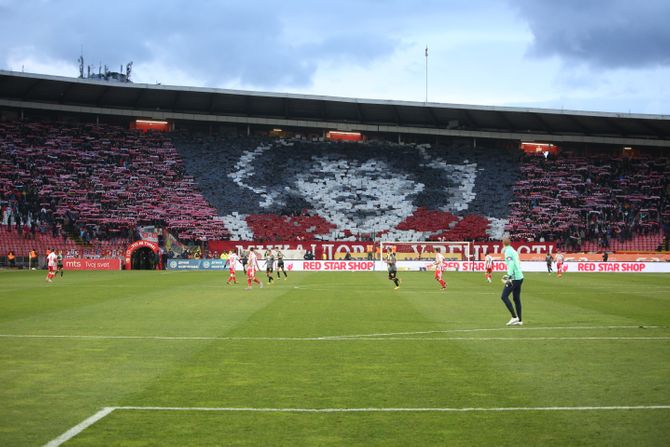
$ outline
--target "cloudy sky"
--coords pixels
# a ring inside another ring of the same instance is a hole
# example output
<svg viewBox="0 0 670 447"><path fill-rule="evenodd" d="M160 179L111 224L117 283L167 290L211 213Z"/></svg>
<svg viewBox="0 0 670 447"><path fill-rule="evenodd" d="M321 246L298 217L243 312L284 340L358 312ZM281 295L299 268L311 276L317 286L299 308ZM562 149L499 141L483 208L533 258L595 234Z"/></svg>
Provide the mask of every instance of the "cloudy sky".
<svg viewBox="0 0 670 447"><path fill-rule="evenodd" d="M160 0L116 1L79 0L0 0L0 65L2 69L69 76L78 76L77 59L82 49L87 65L107 64L114 70L133 60L133 82L382 99L425 101L426 49L428 45L428 101L435 102L661 114L670 115L670 0L359 0L246 0Z"/></svg>

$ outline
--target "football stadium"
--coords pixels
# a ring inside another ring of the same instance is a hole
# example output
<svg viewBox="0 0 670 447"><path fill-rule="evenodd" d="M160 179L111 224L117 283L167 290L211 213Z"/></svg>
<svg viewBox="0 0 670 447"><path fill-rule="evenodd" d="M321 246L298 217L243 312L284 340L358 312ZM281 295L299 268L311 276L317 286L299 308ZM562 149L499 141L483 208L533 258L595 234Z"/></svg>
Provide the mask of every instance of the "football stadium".
<svg viewBox="0 0 670 447"><path fill-rule="evenodd" d="M84 76L82 59L79 78L0 69L0 446L100 446L283 445L287 446L604 445L667 446L670 425L670 116L364 99L129 82L131 70Z"/></svg>

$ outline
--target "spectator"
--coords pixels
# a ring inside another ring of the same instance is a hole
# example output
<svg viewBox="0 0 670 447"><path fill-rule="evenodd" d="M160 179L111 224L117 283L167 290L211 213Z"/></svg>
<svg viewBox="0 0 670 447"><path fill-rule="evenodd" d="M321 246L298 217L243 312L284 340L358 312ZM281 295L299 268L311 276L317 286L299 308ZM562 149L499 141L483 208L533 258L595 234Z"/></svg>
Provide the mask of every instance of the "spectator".
<svg viewBox="0 0 670 447"><path fill-rule="evenodd" d="M10 268L12 268L16 267L16 257L15 253L11 250L9 250L7 256L8 264Z"/></svg>

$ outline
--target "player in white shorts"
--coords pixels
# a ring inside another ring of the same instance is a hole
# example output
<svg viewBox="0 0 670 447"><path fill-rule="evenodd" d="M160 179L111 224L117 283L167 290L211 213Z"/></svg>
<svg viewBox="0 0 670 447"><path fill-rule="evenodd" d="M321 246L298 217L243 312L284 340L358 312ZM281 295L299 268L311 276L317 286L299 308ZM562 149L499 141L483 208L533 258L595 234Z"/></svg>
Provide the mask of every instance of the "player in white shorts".
<svg viewBox="0 0 670 447"><path fill-rule="evenodd" d="M228 286L232 282L235 284L237 284L235 273L235 268L239 258L236 252L231 250L229 254L228 258L226 262L228 266L229 270L229 277L226 283Z"/></svg>
<svg viewBox="0 0 670 447"><path fill-rule="evenodd" d="M435 260L433 264L435 269L435 273L434 277L436 281L440 284L442 291L446 290L447 286L446 281L442 278L445 267L445 259L443 254L436 250L435 255Z"/></svg>
<svg viewBox="0 0 670 447"><path fill-rule="evenodd" d="M49 254L47 256L47 265L48 271L46 279L47 282L52 282L52 280L56 274L57 265L58 261L58 257L56 254L54 249L51 249Z"/></svg>
<svg viewBox="0 0 670 447"><path fill-rule="evenodd" d="M490 283L492 282L493 259L490 255L486 255L485 260L485 271L486 271L485 275L485 279Z"/></svg>
<svg viewBox="0 0 670 447"><path fill-rule="evenodd" d="M252 246L249 251L246 268L248 286L246 290L252 290L252 281L257 284L258 284L260 288L263 288L263 283L256 278L256 272L260 269L258 263L257 255Z"/></svg>

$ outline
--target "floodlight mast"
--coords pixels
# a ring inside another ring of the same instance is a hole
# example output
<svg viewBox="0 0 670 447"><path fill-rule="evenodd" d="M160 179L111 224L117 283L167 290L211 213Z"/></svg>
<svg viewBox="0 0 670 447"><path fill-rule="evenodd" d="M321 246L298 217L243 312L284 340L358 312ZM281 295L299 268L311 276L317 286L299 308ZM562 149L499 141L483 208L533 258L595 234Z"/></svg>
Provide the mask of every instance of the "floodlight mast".
<svg viewBox="0 0 670 447"><path fill-rule="evenodd" d="M425 103L429 102L428 101L428 45L426 45L425 50Z"/></svg>

